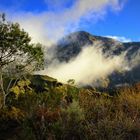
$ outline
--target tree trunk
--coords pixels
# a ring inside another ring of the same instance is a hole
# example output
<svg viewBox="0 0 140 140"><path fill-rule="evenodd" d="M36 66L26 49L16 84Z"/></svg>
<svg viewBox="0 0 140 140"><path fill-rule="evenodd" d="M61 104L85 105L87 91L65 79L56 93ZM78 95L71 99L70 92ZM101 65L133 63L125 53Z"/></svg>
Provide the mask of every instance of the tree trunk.
<svg viewBox="0 0 140 140"><path fill-rule="evenodd" d="M0 107L2 108L5 107L6 103L5 105L6 98L6 94L4 88L3 77L2 68L0 66L0 93L1 103Z"/></svg>

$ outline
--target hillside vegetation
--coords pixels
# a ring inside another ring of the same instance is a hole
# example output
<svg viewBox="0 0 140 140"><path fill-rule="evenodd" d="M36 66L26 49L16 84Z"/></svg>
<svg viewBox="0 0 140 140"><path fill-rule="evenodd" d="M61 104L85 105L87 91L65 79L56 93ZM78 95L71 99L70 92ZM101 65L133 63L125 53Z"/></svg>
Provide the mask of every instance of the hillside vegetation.
<svg viewBox="0 0 140 140"><path fill-rule="evenodd" d="M100 140L115 140L113 139L120 140L132 140L140 138L140 83L130 87L123 87L117 90L114 96L110 96L109 93L101 93L95 89L91 89L77 88L74 84L74 80L69 80L67 84L63 84L58 82L54 79L47 76L35 75L28 76L18 80L15 86L11 88L11 92L8 97L6 102L7 106L0 110L0 140L16 140L20 139L27 140L60 140L58 139L67 140L72 140L70 139L79 140L91 139Z"/></svg>

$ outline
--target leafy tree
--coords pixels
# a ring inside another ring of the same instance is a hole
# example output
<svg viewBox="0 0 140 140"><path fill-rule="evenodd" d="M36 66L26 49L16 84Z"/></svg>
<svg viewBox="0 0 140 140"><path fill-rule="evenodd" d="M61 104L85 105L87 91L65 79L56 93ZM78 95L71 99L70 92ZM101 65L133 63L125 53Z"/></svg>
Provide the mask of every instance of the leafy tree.
<svg viewBox="0 0 140 140"><path fill-rule="evenodd" d="M43 53L41 48L41 44L35 44L31 43L31 39L28 34L28 33L21 29L19 24L6 21L5 16L4 14L0 14L0 95L2 102L2 106L5 106L5 101L6 97L9 93L9 87L11 87L12 79L11 80L5 90L4 80L4 76L8 74L10 76L12 75L20 77L22 73L23 74L36 70L38 70L43 67L43 60L44 62Z"/></svg>

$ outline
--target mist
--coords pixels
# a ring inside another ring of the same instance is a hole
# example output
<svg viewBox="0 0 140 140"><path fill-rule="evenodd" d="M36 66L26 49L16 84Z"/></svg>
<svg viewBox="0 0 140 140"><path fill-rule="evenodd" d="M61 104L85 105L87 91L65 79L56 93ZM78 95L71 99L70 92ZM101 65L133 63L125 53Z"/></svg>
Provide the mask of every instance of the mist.
<svg viewBox="0 0 140 140"><path fill-rule="evenodd" d="M109 75L115 71L120 71L122 72L126 70L127 68L127 62L125 59L125 52L122 54L118 56L113 56L107 53L105 55L102 51L102 49L103 47L101 42L97 42L92 46L84 46L82 50L79 55L75 58L72 58L68 63L64 62L60 62L57 60L55 61L50 65L45 70L40 72L40 74L46 74L53 77L57 78L60 81L66 83L70 79L74 79L77 85L81 86L88 85L92 85L96 83L96 81L100 80L101 79L106 79Z"/></svg>

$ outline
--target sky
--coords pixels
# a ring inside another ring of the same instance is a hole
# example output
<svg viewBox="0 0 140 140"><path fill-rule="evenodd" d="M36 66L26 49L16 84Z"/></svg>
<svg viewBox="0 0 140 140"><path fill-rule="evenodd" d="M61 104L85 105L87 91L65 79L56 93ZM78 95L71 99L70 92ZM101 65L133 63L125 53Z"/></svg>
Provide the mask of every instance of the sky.
<svg viewBox="0 0 140 140"><path fill-rule="evenodd" d="M66 34L68 34L71 32L82 30L86 31L94 35L106 36L114 38L125 42L132 41L140 41L140 0L0 0L0 12L5 12L9 19L15 22L19 22L24 29L32 36L34 41L44 43L42 44L50 43L60 38Z"/></svg>

